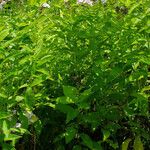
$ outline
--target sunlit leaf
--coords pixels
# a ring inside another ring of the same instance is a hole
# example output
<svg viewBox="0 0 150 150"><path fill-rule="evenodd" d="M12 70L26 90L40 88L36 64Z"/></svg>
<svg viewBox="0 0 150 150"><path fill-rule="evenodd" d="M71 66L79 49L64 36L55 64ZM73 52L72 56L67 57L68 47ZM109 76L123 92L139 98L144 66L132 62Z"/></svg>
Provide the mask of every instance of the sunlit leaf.
<svg viewBox="0 0 150 150"><path fill-rule="evenodd" d="M0 120L3 119L5 119L13 115L8 113L9 112L0 111Z"/></svg>
<svg viewBox="0 0 150 150"><path fill-rule="evenodd" d="M4 141L11 141L16 140L21 138L22 137L14 134L9 134L7 138L6 136L4 139Z"/></svg>
<svg viewBox="0 0 150 150"><path fill-rule="evenodd" d="M75 87L67 86L63 86L63 91L65 96L70 98L74 101L77 100L78 91L77 90Z"/></svg>
<svg viewBox="0 0 150 150"><path fill-rule="evenodd" d="M0 34L0 43L4 38L5 40L5 38L9 33L9 29L5 29L1 31Z"/></svg>
<svg viewBox="0 0 150 150"><path fill-rule="evenodd" d="M136 136L134 141L134 145L133 146L134 150L144 150L143 144L140 137L138 136Z"/></svg>
<svg viewBox="0 0 150 150"><path fill-rule="evenodd" d="M2 129L5 136L6 139L9 135L10 133L10 132L8 128L8 125L6 121L4 119Z"/></svg>
<svg viewBox="0 0 150 150"><path fill-rule="evenodd" d="M126 139L122 144L122 150L128 150L128 146L131 140L130 138Z"/></svg>
<svg viewBox="0 0 150 150"><path fill-rule="evenodd" d="M74 101L68 97L58 97L56 100L57 103L66 104L74 103Z"/></svg>
<svg viewBox="0 0 150 150"><path fill-rule="evenodd" d="M106 130L104 130L103 133L103 141L105 141L109 138L110 134L110 132Z"/></svg>
<svg viewBox="0 0 150 150"><path fill-rule="evenodd" d="M38 86L42 85L40 84L45 80L41 78L43 77L42 76L40 76L36 78L35 79L32 83L31 86L32 87L37 85Z"/></svg>

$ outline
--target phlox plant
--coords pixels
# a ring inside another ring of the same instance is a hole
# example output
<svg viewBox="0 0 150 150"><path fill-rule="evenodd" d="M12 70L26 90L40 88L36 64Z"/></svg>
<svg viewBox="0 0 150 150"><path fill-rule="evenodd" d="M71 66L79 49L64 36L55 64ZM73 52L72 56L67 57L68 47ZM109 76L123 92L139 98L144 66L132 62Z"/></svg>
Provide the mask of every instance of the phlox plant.
<svg viewBox="0 0 150 150"><path fill-rule="evenodd" d="M91 5L84 3L78 3L74 0L66 1L62 0L54 1L41 1L31 0L14 2L13 0L9 3L11 11L0 10L0 149L21 149L52 150L71 150L110 150L125 150L129 149L138 150L150 149L149 143L150 139L149 115L150 73L149 24L149 5L148 1L136 0L129 1L117 0L119 1L108 0L104 3L103 1L93 1Z"/></svg>

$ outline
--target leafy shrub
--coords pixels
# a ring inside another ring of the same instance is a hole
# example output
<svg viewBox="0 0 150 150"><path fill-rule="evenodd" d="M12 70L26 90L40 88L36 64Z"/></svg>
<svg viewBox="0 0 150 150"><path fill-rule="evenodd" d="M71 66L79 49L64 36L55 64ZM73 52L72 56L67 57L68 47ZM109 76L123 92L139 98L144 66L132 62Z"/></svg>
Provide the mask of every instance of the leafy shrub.
<svg viewBox="0 0 150 150"><path fill-rule="evenodd" d="M26 5L16 10L15 6L12 7L12 13L8 14L2 12L0 18L0 78L0 141L1 147L4 149L20 148L45 150L48 149L90 149L94 150L103 149L121 149L125 150L129 147L131 149L149 149L149 143L150 137L148 133L150 131L149 124L149 69L150 62L149 41L149 18L148 2L137 1L120 2L118 3L108 2L103 6L100 2L92 6L85 5L77 5L72 1L66 5L63 1L55 2L51 1L51 9L44 9L40 10L37 5L30 6Z"/></svg>

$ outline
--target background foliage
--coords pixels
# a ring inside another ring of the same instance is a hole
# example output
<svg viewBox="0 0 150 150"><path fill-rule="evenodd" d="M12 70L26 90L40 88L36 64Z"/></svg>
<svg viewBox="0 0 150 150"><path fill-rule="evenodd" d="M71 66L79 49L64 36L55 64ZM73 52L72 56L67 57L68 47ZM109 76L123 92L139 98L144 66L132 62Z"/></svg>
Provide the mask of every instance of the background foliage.
<svg viewBox="0 0 150 150"><path fill-rule="evenodd" d="M149 144L150 139L149 114L149 79L150 75L149 68L150 64L149 31L149 5L148 1L112 1L108 1L103 6L100 2L92 6L86 4L77 5L75 1L70 1L65 3L61 0L57 1L51 1L50 5L50 9L39 7L43 1L32 0L21 3L21 1L9 3L10 9L5 8L0 13L0 145L2 149L35 149L43 150L56 149L61 150L66 149L81 150L79 149L104 150L123 149L121 150L133 149L137 150L150 149Z"/></svg>

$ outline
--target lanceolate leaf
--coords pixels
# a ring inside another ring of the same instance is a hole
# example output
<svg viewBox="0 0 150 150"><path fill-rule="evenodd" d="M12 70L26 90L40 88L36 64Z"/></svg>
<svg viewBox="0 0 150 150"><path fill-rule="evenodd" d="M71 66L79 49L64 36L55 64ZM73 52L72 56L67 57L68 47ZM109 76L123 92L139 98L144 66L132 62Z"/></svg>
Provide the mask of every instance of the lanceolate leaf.
<svg viewBox="0 0 150 150"><path fill-rule="evenodd" d="M0 43L4 38L5 40L5 38L9 33L9 29L5 29L1 31L0 34Z"/></svg>
<svg viewBox="0 0 150 150"><path fill-rule="evenodd" d="M86 134L81 134L81 139L83 140L83 144L89 148L92 149L94 148L93 142L91 138Z"/></svg>
<svg viewBox="0 0 150 150"><path fill-rule="evenodd" d="M14 134L9 134L9 136L4 138L5 141L11 141L16 140L22 137Z"/></svg>
<svg viewBox="0 0 150 150"><path fill-rule="evenodd" d="M78 92L77 89L75 87L67 86L63 86L63 89L64 95L74 100L75 98L76 100Z"/></svg>
<svg viewBox="0 0 150 150"><path fill-rule="evenodd" d="M134 150L144 150L143 144L140 137L138 136L135 137L133 148L134 146Z"/></svg>
<svg viewBox="0 0 150 150"><path fill-rule="evenodd" d="M1 111L0 112L0 120L3 119L5 119L13 115L7 112Z"/></svg>
<svg viewBox="0 0 150 150"><path fill-rule="evenodd" d="M35 103L34 95L33 91L31 87L28 87L25 94L25 102L26 108L27 106L30 110L32 108Z"/></svg>
<svg viewBox="0 0 150 150"><path fill-rule="evenodd" d="M104 130L103 133L103 141L105 141L109 138L110 134L110 132L106 130Z"/></svg>
<svg viewBox="0 0 150 150"><path fill-rule="evenodd" d="M70 127L68 128L67 129L65 135L66 144L67 144L75 137L77 130L75 128L71 127Z"/></svg>
<svg viewBox="0 0 150 150"><path fill-rule="evenodd" d="M128 146L131 140L130 138L128 139L126 139L122 144L122 150L128 150Z"/></svg>
<svg viewBox="0 0 150 150"><path fill-rule="evenodd" d="M76 118L79 113L77 110L68 105L62 104L57 104L56 106L56 110L57 109L66 114L67 116L66 123L70 123L68 122L74 119L75 118Z"/></svg>

